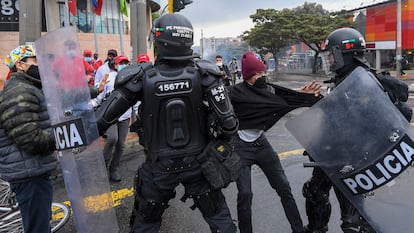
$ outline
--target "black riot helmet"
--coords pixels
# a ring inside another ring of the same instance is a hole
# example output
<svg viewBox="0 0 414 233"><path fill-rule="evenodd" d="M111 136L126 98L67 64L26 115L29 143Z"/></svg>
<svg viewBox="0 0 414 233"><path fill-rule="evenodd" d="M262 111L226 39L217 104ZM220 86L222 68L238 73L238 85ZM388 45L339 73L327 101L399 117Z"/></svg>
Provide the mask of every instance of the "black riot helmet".
<svg viewBox="0 0 414 233"><path fill-rule="evenodd" d="M166 14L159 18L155 22L151 33L156 45L157 56L162 57L176 57L191 56L193 52L191 48L193 44L193 27L189 20L185 17L179 14Z"/></svg>
<svg viewBox="0 0 414 233"><path fill-rule="evenodd" d="M323 64L323 68L327 74L334 72L338 75L345 74L354 69L356 66L361 65L368 67L370 66L364 55L366 49L366 45L364 37L362 36L360 32L352 28L341 28L337 29L330 33L325 42L325 49L321 53Z"/></svg>

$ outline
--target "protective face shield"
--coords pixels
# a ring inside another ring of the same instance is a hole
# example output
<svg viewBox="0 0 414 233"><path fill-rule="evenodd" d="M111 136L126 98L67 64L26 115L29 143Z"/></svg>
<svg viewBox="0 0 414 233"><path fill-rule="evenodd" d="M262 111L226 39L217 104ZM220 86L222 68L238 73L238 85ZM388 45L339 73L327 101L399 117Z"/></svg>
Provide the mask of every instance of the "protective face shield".
<svg viewBox="0 0 414 233"><path fill-rule="evenodd" d="M337 70L345 65L343 57L341 52L338 46L334 46L329 50L325 50L320 53L320 54L322 61L322 68L325 72L327 75L331 75Z"/></svg>
<svg viewBox="0 0 414 233"><path fill-rule="evenodd" d="M333 62L333 56L332 56L330 51L329 50L325 50L321 52L320 51L320 55L322 63L322 69L326 74L327 75L331 75L334 73L331 70L331 66Z"/></svg>

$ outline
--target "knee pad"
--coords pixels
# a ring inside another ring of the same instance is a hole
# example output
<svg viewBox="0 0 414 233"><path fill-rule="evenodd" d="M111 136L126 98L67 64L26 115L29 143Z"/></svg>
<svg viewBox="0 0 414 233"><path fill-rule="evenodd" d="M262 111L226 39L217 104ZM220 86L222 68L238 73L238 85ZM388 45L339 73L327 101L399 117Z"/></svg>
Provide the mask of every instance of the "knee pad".
<svg viewBox="0 0 414 233"><path fill-rule="evenodd" d="M311 190L310 184L310 180L309 180L305 182L302 188L302 193L305 198L309 198L312 197L312 193L313 193Z"/></svg>
<svg viewBox="0 0 414 233"><path fill-rule="evenodd" d="M309 232L327 232L328 230L328 225L331 213L331 205L329 202L321 205L321 203L318 204L307 200L305 205L306 209L306 213L308 217L308 223L307 228L312 231Z"/></svg>
<svg viewBox="0 0 414 233"><path fill-rule="evenodd" d="M311 179L306 182L303 186L302 191L303 196L307 199L306 200L311 202L316 203L319 205L324 205L329 204L329 193L331 186L327 185L326 186L324 182L318 183L314 181L316 180Z"/></svg>
<svg viewBox="0 0 414 233"><path fill-rule="evenodd" d="M302 192L304 197L306 198L306 213L308 217L308 221L309 223L306 227L308 232L327 232L328 228L328 223L330 218L331 210L331 205L329 201L329 193L324 192L325 189L315 189L316 186L309 181L304 184Z"/></svg>
<svg viewBox="0 0 414 233"><path fill-rule="evenodd" d="M162 215L167 208L169 207L168 202L161 202L149 201L142 199L140 199L139 206L139 214L143 217L144 221L145 222L149 223L161 221L162 217Z"/></svg>
<svg viewBox="0 0 414 233"><path fill-rule="evenodd" d="M215 214L220 209L223 204L224 200L224 197L221 191L217 190L213 191L207 192L203 194L197 195L191 195L189 196L193 198L195 206L199 209L204 216L209 217Z"/></svg>

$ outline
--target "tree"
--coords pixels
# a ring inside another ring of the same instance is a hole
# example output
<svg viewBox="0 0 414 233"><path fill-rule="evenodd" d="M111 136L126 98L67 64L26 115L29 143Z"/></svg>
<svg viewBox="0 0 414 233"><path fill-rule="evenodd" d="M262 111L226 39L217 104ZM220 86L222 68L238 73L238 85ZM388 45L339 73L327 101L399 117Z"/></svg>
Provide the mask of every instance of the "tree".
<svg viewBox="0 0 414 233"><path fill-rule="evenodd" d="M255 26L249 31L244 32L243 39L247 41L250 45L257 48L260 53L265 53L270 52L275 55L280 49L292 43L295 38L292 37L293 33L293 28L286 27L285 25L290 25L291 19L295 17L292 11L285 9L281 11L274 9L258 9L256 14L250 16Z"/></svg>
<svg viewBox="0 0 414 233"><path fill-rule="evenodd" d="M312 72L315 73L317 65L317 58L325 39L329 34L333 30L340 27L349 27L353 25L349 14L343 11L331 13L323 9L320 4L304 2L304 5L291 9L284 9L280 11L273 9L258 9L255 14L250 16L255 26L249 31L244 32L243 38L248 42L250 46L256 47L261 52L271 52L275 55L281 48L295 43L302 42L315 52Z"/></svg>

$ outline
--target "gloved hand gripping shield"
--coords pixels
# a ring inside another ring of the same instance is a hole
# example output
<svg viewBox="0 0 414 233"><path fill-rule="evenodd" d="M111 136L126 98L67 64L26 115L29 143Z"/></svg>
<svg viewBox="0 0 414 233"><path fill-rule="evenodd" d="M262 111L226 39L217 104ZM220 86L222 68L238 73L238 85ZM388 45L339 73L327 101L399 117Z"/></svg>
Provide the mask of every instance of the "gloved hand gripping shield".
<svg viewBox="0 0 414 233"><path fill-rule="evenodd" d="M48 33L37 40L35 46L38 53L37 60L39 67L43 89L51 122L53 126L57 147L59 151L59 159L68 196L70 200L77 231L85 233L102 232L114 233L119 231L108 180L93 109L88 105L90 94L86 78L85 71L77 40L76 31L71 26Z"/></svg>
<svg viewBox="0 0 414 233"><path fill-rule="evenodd" d="M395 232L411 232L414 227L414 222L407 216L412 216L412 210L414 206L414 197L411 192L414 184L414 174L412 169L414 150L414 130L380 87L373 75L362 68L358 67L328 95L312 107L294 119L287 122L286 127L304 147L309 154L335 184L346 196L378 233Z"/></svg>

